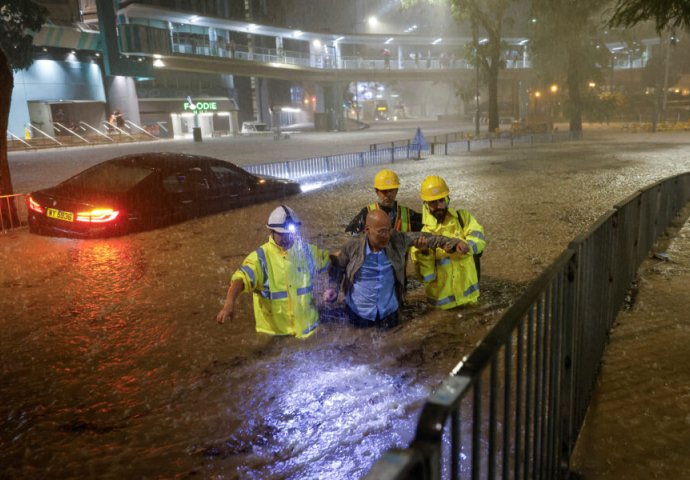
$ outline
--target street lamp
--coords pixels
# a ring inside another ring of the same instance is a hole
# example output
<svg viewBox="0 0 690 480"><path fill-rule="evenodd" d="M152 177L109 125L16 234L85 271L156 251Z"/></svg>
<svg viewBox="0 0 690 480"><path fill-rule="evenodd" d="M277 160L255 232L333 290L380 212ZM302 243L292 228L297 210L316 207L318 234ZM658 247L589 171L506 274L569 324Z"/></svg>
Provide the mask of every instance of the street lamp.
<svg viewBox="0 0 690 480"><path fill-rule="evenodd" d="M549 99L549 130L553 132L554 106L554 100L555 96L559 89L558 85L554 84L550 86L551 95Z"/></svg>
<svg viewBox="0 0 690 480"><path fill-rule="evenodd" d="M478 49L479 45L478 34L478 24L475 22L472 23L473 29L473 40L475 51L475 100L476 104L475 119L475 136L478 137L480 132L480 125L479 117L480 113L479 90L479 54Z"/></svg>

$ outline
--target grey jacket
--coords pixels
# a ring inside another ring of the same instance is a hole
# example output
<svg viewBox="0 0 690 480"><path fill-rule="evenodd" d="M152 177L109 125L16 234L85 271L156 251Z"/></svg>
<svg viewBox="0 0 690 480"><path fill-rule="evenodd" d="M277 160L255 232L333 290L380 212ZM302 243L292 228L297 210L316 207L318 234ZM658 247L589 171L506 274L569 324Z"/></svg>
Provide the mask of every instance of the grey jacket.
<svg viewBox="0 0 690 480"><path fill-rule="evenodd" d="M384 252L394 268L396 283L396 293L399 302L402 306L405 283L405 266L406 252L420 236L427 237L430 249L440 248L449 249L454 249L461 240L419 232L409 232L401 233L393 229L389 244L385 247ZM354 283L356 274L363 266L366 249L366 233L350 240L345 243L337 256L332 260L336 269L335 280L339 286L342 280L344 291L347 295Z"/></svg>

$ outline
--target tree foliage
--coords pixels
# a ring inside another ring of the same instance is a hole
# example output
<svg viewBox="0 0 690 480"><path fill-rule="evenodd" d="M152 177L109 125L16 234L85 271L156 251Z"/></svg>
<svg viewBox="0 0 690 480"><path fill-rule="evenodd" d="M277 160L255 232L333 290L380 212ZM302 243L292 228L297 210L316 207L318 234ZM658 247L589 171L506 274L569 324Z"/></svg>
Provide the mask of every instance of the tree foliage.
<svg viewBox="0 0 690 480"><path fill-rule="evenodd" d="M499 127L498 92L498 81L499 73L505 64L502 54L504 45L502 39L504 26L512 21L508 15L510 6L517 0L402 0L403 8L420 3L437 3L446 1L450 6L451 14L458 24L468 22L473 30L474 40L474 45L466 50L466 55L469 62L478 66L488 86L489 124L489 131L493 131ZM484 41L479 42L480 36Z"/></svg>
<svg viewBox="0 0 690 480"><path fill-rule="evenodd" d="M33 33L40 29L46 19L47 11L43 6L37 4L30 0L2 0L0 7L0 130L1 134L0 139L0 194L9 194L13 193L7 155L7 129L11 98L14 84L13 75L14 70L28 68L33 61L32 54ZM11 212L15 216L16 212Z"/></svg>
<svg viewBox="0 0 690 480"><path fill-rule="evenodd" d="M26 69L32 64L32 46L34 33L40 30L46 19L47 11L43 6L37 4L30 0L4 0L0 8L0 48L8 60L9 65L14 69Z"/></svg>
<svg viewBox="0 0 690 480"><path fill-rule="evenodd" d="M568 96L566 110L569 116L570 130L577 135L582 131L582 117L586 104L586 90L588 82L601 79L601 70L609 65L610 55L603 42L598 39L603 23L601 15L605 3L598 0L580 0L576 2L569 0L532 0L533 16L532 30L530 34L530 45L536 69L545 83L558 82Z"/></svg>
<svg viewBox="0 0 690 480"><path fill-rule="evenodd" d="M654 20L657 32L661 32L666 29L683 28L681 29L690 30L690 2L687 0L617 0L613 10L613 14L609 24L612 26L624 26L628 27L647 20Z"/></svg>

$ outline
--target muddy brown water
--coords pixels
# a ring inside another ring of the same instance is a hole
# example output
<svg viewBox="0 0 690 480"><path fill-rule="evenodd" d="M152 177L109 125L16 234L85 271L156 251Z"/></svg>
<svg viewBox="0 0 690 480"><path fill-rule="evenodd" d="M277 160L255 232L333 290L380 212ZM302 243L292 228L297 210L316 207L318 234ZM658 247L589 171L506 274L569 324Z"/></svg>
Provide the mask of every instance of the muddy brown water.
<svg viewBox="0 0 690 480"><path fill-rule="evenodd" d="M222 305L229 277L247 253L268 239L264 221L275 204L261 204L159 230L119 238L87 241L40 237L21 231L0 238L0 331L0 462L3 478L248 478L252 479L359 478L386 449L409 442L422 401L495 322L531 281L561 252L571 238L582 232L611 206L647 184L690 169L689 134L611 136L602 134L587 141L481 152L453 157L438 156L393 165L403 182L398 200L420 210L416 189L426 175L441 174L451 186L451 205L469 209L485 227L488 247L482 261L482 297L478 306L440 312L426 307L418 282L411 282L404 324L388 332L354 329L334 318L322 324L314 336L306 340L265 336L254 332L250 296L242 295L234 322L220 326L212 320ZM326 248L336 248L347 238L342 232L349 219L374 199L371 184L376 166L337 175L330 184L286 201L304 220L306 238Z"/></svg>

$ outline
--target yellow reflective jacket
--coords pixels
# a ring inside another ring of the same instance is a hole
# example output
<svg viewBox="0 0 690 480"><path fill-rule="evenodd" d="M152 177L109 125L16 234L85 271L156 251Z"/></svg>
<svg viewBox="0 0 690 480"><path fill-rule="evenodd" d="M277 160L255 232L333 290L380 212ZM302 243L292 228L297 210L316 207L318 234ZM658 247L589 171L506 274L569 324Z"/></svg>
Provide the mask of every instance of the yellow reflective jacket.
<svg viewBox="0 0 690 480"><path fill-rule="evenodd" d="M393 228L398 231L403 232L407 232L411 231L411 218L409 208L402 206L396 202L396 216ZM369 212L380 208L379 203L373 203L367 206Z"/></svg>
<svg viewBox="0 0 690 480"><path fill-rule="evenodd" d="M465 304L476 302L479 296L479 284L473 255L483 252L485 245L484 232L483 228L470 213L465 210L456 211L450 207L443 223L439 224L425 204L423 208L423 219L424 227L421 231L464 240L469 245L471 252L465 255L458 253L447 254L442 248L437 248L424 255L416 248L411 249L411 257L414 263L416 271L425 285L425 290L429 303L442 309L448 309Z"/></svg>
<svg viewBox="0 0 690 480"><path fill-rule="evenodd" d="M271 236L269 241L247 256L240 267L232 276L232 280L239 279L243 281L244 287L243 291L253 292L253 305L257 331L275 335L294 335L298 337L307 337L313 333L318 323L318 314L313 297L313 280L316 274L326 270L330 264L328 252L310 244L301 243L298 238L290 249L286 250L275 243Z"/></svg>

